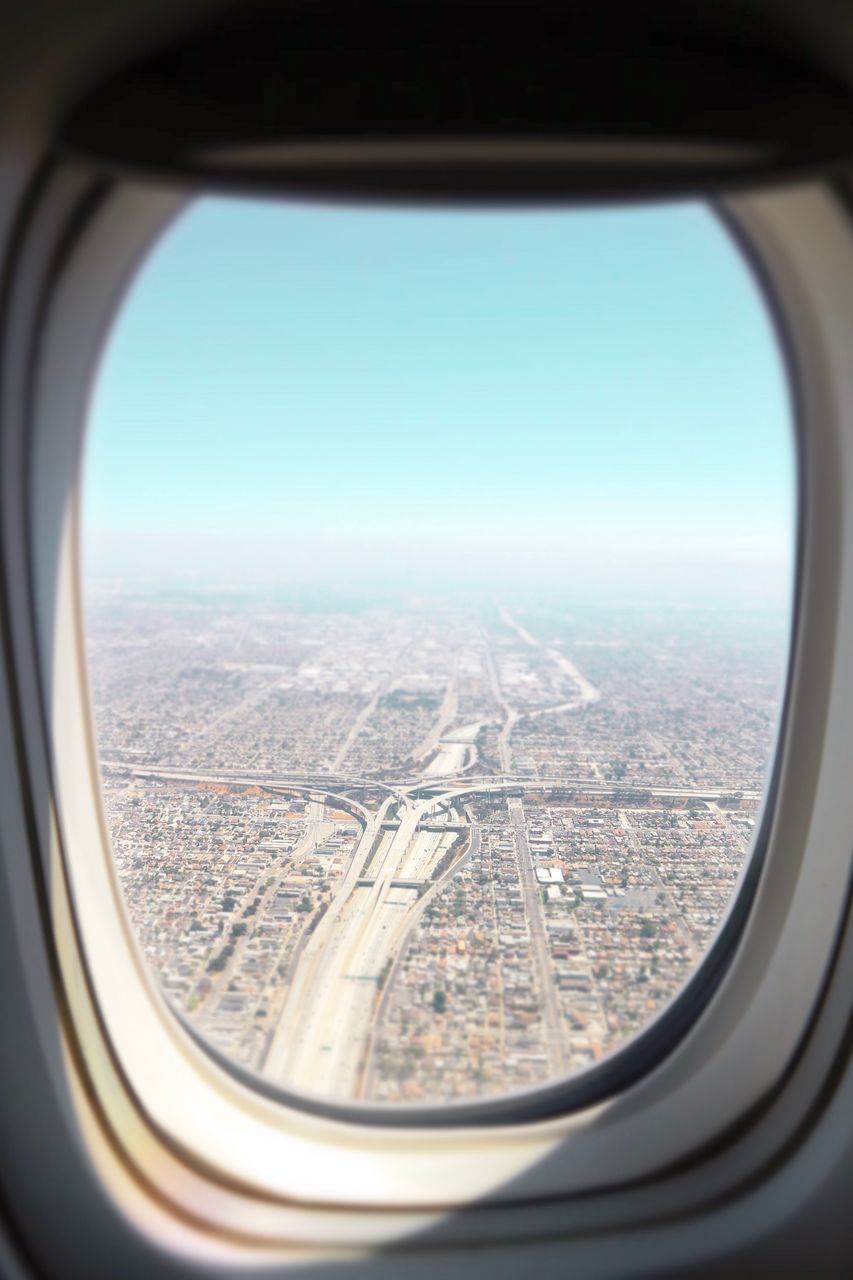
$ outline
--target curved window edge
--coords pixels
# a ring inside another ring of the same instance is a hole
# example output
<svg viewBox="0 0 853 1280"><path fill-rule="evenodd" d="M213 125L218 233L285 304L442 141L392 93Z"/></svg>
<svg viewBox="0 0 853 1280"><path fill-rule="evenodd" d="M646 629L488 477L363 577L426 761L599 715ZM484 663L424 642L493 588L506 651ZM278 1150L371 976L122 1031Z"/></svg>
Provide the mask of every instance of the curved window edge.
<svg viewBox="0 0 853 1280"><path fill-rule="evenodd" d="M97 971L99 963L87 952L87 927L83 899L74 849L79 830L69 818L70 809L81 805L78 783L93 809L97 809L99 776L90 743L73 766L68 759L70 752L67 731L76 717L78 734L85 723L86 701L80 697L84 677L79 626L68 624L77 607L76 576L73 560L73 538L69 533L75 517L63 499L61 484L70 485L75 470L76 440L72 449L67 438L59 451L61 455L57 466L57 431L61 429L70 437L68 396L60 404L56 377L67 360L70 346L75 358L87 361L86 377L90 371L93 354L86 341L92 334L76 333L74 343L68 340L68 327L77 311L83 280L91 281L92 260L95 255L102 261L104 237L108 232L111 217L113 235L118 233L129 212L127 204L152 198L140 193L129 192L111 198L107 205L85 230L82 241L77 246L47 310L36 404L32 523L34 542L35 611L42 655L45 703L54 712L59 711L58 720L52 717L54 746L60 746L53 761L66 866L76 921L75 943L80 953L65 962L87 970L95 1007L100 1009L103 1036L109 1041L114 1032L114 1020L108 1001L104 1001L101 977ZM441 1135L425 1130L430 1121L424 1108L415 1112L417 1128L391 1132L360 1123L364 1113L362 1108L340 1108L346 1116L308 1116L302 1098L297 1109L279 1105L265 1105L265 1100L258 1097L257 1080L252 1076L251 1090L234 1083L234 1071L221 1072L217 1066L207 1071L202 1070L205 1060L210 1067L210 1056L188 1048L183 1032L174 1033L178 1022L162 1002L148 992L156 1018L173 1022L172 1033L164 1024L167 1039L185 1055L192 1069L207 1077L218 1097L229 1090L226 1081L234 1087L233 1102L238 1113L248 1111L280 1133L287 1128L319 1146L323 1154L328 1154L329 1144L338 1139L347 1145L358 1144L357 1157L362 1160L367 1152L380 1158L387 1154L395 1168L393 1178L378 1177L372 1191L381 1193L367 1198L366 1203L381 1204L382 1188L392 1204L400 1203L399 1191L409 1187L420 1204L431 1203L424 1197L440 1195L432 1204L464 1203L474 1196L496 1194L501 1186L520 1177L521 1185L515 1187L522 1199L542 1192L536 1177L530 1178L530 1171L547 1164L546 1186L552 1194L557 1183L569 1193L565 1177L560 1178L555 1167L557 1149L566 1146L564 1139L570 1133L576 1146L581 1136L604 1138L601 1106L584 1117L561 1115L558 1120L518 1116L518 1099L512 1099L514 1128L510 1131L478 1129L475 1135L469 1120L461 1131L443 1127ZM272 1188L266 1184L265 1193L280 1196L295 1195L305 1202L330 1202L329 1178L305 1177L309 1166L297 1163L297 1186ZM263 1175L244 1168L235 1176L230 1144L226 1144L211 1165L220 1165L220 1173L226 1173L231 1164L230 1178L246 1178L246 1186L264 1184ZM611 1111L624 1113L628 1103L639 1104L641 1114L643 1109L643 1081L638 1081L633 1091L622 1094ZM144 1097L138 1081L128 1080L128 1087L150 1118L156 1111L156 1100ZM734 216L739 226L750 225L749 200L743 197ZM780 737L776 757L777 783L784 769L783 758L788 744ZM116 1058L131 1075L138 1064L131 1063L120 1045L114 1045ZM616 1160L607 1162L611 1165L610 1182L624 1183L624 1167ZM763 825L771 837L775 814L769 804L765 803ZM183 1136L176 1142L179 1149L190 1152L198 1159L197 1145ZM459 1160L466 1168L453 1178L448 1178L447 1160ZM662 1070L679 1054L674 1049L665 1062L660 1063L652 1074L659 1087ZM102 849L98 860L101 876L108 871L109 848ZM495 1160L495 1147L513 1147L512 1159ZM793 684L800 645L795 643L788 678ZM614 1145L611 1134L601 1145L614 1151L624 1147L624 1137ZM719 998L731 970L727 969L716 983L715 992ZM138 955L134 956L134 941L126 938L130 957L138 976ZM703 1021L701 1016L693 1025L687 1038L695 1042ZM443 1147L438 1163L441 1168L428 1168L434 1158L433 1151L437 1144ZM696 1135L683 1134L683 1145L689 1150L695 1146ZM48 456L53 476L45 488L44 473ZM64 527L50 527L58 511L63 513ZM565 1109L566 1086L555 1086L553 1090L561 1095ZM79 384L71 402L82 408ZM752 217L753 225L747 235L752 243L757 230ZM155 1122L162 1132L169 1132L169 1123ZM758 198L766 202L790 197L780 196ZM401 1165L413 1162L417 1169L402 1170ZM619 1054L629 1053L636 1044L635 1040ZM103 846L104 828L101 818L99 838ZM671 1081L665 1089L673 1095L676 1091ZM490 1104L461 1104L482 1109ZM476 1152L464 1151L466 1144L477 1147ZM102 882L98 897L104 901L104 886ZM799 354L798 340L795 335L791 340ZM546 1091L538 1090L535 1097L540 1100ZM808 476L808 468L804 471L801 464L800 476ZM57 617L53 614L54 602L58 602ZM120 268L127 277L126 260ZM455 1191L460 1191L460 1199L452 1200ZM340 1203L341 1197L333 1194L331 1199ZM99 321L101 329L106 318L104 314ZM756 889L760 878L756 870ZM60 585L59 596L56 591L57 581ZM755 854L749 861L755 866ZM677 1087L685 1088L683 1079ZM146 988L153 985L144 980Z"/></svg>

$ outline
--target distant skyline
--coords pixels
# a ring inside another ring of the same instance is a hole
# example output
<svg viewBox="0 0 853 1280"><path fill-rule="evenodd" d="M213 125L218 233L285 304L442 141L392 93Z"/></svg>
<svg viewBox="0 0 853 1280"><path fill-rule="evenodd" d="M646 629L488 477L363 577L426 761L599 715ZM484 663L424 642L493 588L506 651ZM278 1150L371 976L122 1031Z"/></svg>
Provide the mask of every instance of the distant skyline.
<svg viewBox="0 0 853 1280"><path fill-rule="evenodd" d="M120 309L94 388L84 487L85 556L91 580L167 586L308 587L410 591L449 587L490 595L544 590L591 603L778 605L788 599L794 516L793 441L784 369L763 301L732 240L709 211L695 204L601 211L399 211L207 199L192 206L154 247Z"/></svg>

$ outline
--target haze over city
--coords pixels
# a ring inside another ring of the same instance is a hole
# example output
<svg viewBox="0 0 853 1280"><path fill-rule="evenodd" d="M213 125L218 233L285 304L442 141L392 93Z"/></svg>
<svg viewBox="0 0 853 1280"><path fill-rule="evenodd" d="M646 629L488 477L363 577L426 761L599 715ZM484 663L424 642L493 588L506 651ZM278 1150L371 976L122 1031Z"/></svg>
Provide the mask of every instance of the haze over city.
<svg viewBox="0 0 853 1280"><path fill-rule="evenodd" d="M153 975L174 1007L218 1051L276 1084L345 1101L422 1104L491 1097L579 1073L615 1051L664 1010L700 963L726 915L752 848L781 705L789 630L795 521L792 425L783 368L765 306L729 235L707 211L690 205L605 212L415 212L205 201L188 210L144 265L120 312L94 389L84 499L84 575L93 709L118 878Z"/></svg>

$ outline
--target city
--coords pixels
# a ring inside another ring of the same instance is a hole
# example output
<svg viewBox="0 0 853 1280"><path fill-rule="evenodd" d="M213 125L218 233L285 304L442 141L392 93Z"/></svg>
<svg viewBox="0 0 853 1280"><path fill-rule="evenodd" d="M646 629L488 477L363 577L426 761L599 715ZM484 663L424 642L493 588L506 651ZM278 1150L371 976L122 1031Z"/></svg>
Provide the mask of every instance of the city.
<svg viewBox="0 0 853 1280"><path fill-rule="evenodd" d="M493 1097L571 1076L618 1049L664 1009L696 968L725 916L752 847L779 711L787 635L777 618L706 611L580 610L499 602L475 607L424 599L322 602L210 593L150 595L102 592L89 596L88 633L93 706L103 770L104 801L126 907L152 971L169 1003L213 1049L283 1088L343 1101L417 1105Z"/></svg>

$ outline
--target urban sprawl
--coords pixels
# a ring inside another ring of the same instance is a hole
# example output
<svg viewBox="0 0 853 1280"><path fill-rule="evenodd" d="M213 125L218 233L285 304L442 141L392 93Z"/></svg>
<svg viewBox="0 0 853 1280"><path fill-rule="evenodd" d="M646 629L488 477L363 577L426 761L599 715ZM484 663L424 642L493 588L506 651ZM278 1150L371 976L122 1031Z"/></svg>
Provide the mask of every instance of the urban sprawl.
<svg viewBox="0 0 853 1280"><path fill-rule="evenodd" d="M290 1089L347 1100L400 1104L447 1102L512 1092L582 1071L623 1045L666 1007L696 968L720 927L751 849L775 732L784 653L782 628L750 618L684 610L656 616L639 611L437 607L431 600L352 607L210 595L176 598L113 593L89 599L89 652L106 812L128 913L165 997L212 1047L246 1068Z"/></svg>

